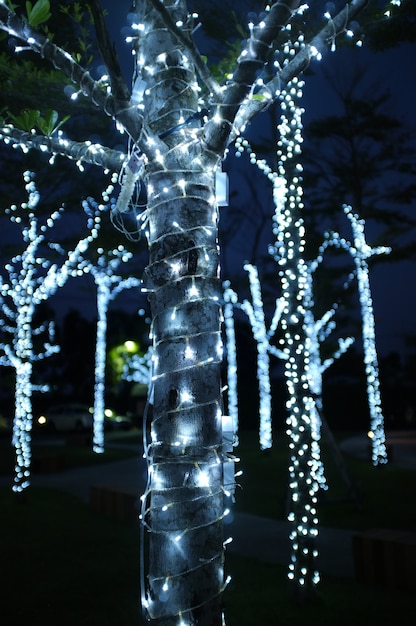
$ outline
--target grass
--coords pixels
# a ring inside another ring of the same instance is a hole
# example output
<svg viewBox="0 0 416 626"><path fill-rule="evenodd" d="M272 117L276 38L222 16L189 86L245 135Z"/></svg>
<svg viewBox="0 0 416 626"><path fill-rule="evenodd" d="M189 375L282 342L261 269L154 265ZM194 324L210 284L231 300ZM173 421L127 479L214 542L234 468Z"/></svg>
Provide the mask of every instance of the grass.
<svg viewBox="0 0 416 626"><path fill-rule="evenodd" d="M25 499L18 498L7 488L0 488L1 513L0 518L2 589L1 622L5 624L40 626L135 626L143 624L139 606L139 528L134 524L124 523L101 516L75 497L61 492L38 488L29 490ZM361 585L349 579L324 579L320 586L321 602L309 607L294 606L286 577L286 568L227 553L226 568L233 578L224 596L227 626L287 625L302 624L325 626L367 626L374 624L389 626L408 621L407 616L414 613L414 599L412 593ZM338 502L337 498L345 495L345 486L335 470L327 468L334 492L320 508L326 524L363 527L374 525L398 528L415 528L413 494L416 472L400 470L394 467L372 468L371 464L347 458L348 467L354 474L365 496L365 509L360 513L355 512L350 501ZM236 508L259 514L280 517L285 497L285 452L278 449L267 454L258 453L254 436L243 434L238 451L243 460L242 488L237 494ZM85 457L68 448L73 463L77 457L84 464ZM94 455L94 462L104 461L103 456Z"/></svg>
<svg viewBox="0 0 416 626"><path fill-rule="evenodd" d="M106 447L104 453L98 454L92 451L92 447L87 435L72 439L72 443L65 445L63 439L56 445L51 444L55 439L46 437L39 438L34 434L32 445L32 462L34 471L38 462L46 459L55 457L64 469L87 466L121 460L137 454L136 450ZM15 462L15 452L10 443L10 435L4 435L0 440L0 475L12 475ZM112 443L137 443L138 450L141 443L141 436L138 430L134 430L111 438ZM71 442L71 435L68 440Z"/></svg>
<svg viewBox="0 0 416 626"><path fill-rule="evenodd" d="M361 496L361 511L357 508L327 446L324 442L321 451L329 489L320 496L319 517L321 525L353 529L361 529L375 527L416 530L416 500L409 495L414 492L416 485L416 472L401 469L390 463L384 466L374 467L370 461L356 459L346 455L343 456L346 467ZM240 437L239 445L235 450L241 460L238 464L243 473L239 481L241 488L237 492L235 509L275 519L284 519L287 499L287 481L288 454L285 448L284 434L278 434L275 439L275 446L269 451L260 451L257 444L256 433L243 432ZM336 436L340 440L355 433L341 433Z"/></svg>
<svg viewBox="0 0 416 626"><path fill-rule="evenodd" d="M2 603L1 607L2 623L19 625L27 623L33 626L86 626L103 625L131 626L139 623L138 554L138 530L116 521L100 517L74 496L50 490L34 489L28 494L26 500L22 501L8 490L1 489L2 512L1 519L2 564L1 571L7 573L2 582Z"/></svg>
<svg viewBox="0 0 416 626"><path fill-rule="evenodd" d="M75 497L55 491L34 488L23 503L3 487L0 491L3 512L0 518L1 548L2 594L1 615L3 624L42 626L137 626L143 624L139 606L139 544L137 527L100 516ZM306 623L310 625L333 626L334 621L340 626L366 626L373 624L392 626L405 620L414 608L413 594L361 586L352 581L326 580L321 587L322 601L316 605L303 607L293 605L285 576L284 568L229 554L227 558L227 570L233 578L224 596L228 626L287 625Z"/></svg>

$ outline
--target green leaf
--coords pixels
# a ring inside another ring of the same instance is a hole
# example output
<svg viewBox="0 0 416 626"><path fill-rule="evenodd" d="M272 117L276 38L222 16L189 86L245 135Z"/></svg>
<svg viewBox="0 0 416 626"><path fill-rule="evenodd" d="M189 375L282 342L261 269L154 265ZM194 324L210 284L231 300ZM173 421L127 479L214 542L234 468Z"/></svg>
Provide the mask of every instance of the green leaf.
<svg viewBox="0 0 416 626"><path fill-rule="evenodd" d="M33 27L37 27L38 25L43 23L50 19L51 15L50 8L50 0L38 0L32 7L32 3L28 0L26 2L26 8L28 20L29 24Z"/></svg>
<svg viewBox="0 0 416 626"><path fill-rule="evenodd" d="M38 128L43 134L47 136L51 136L55 132L68 120L70 116L66 116L57 124L59 116L57 111L52 109L48 109L45 113L44 117L39 116L36 124Z"/></svg>
<svg viewBox="0 0 416 626"><path fill-rule="evenodd" d="M38 120L40 116L40 111L32 109L25 109L18 116L8 113L14 125L20 129L29 132L37 125Z"/></svg>

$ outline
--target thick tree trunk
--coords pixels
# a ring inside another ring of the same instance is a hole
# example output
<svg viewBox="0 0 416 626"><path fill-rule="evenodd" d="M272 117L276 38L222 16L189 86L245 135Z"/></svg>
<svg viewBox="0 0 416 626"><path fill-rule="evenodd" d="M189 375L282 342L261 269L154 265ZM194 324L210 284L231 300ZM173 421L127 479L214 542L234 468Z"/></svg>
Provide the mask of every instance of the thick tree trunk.
<svg viewBox="0 0 416 626"><path fill-rule="evenodd" d="M223 539L222 522L224 511L222 440L222 412L220 366L222 357L219 264L217 240L217 205L215 195L215 171L218 156L205 150L194 124L189 123L198 110L198 93L193 65L148 1L138 9L138 18L143 22L146 35L140 39L137 51L139 83L145 83L143 101L147 124L163 141L160 154L146 164L146 174L149 265L145 273L144 286L149 292L152 317L153 357L153 417L147 454L149 463L149 481L144 500L143 523L148 531L147 578L143 592L143 604L150 622L166 626L196 624L200 626L218 626L222 624L221 593L223 586ZM185 2L180 1L167 8L174 22L188 20Z"/></svg>
<svg viewBox="0 0 416 626"><path fill-rule="evenodd" d="M221 354L219 285L214 173L192 170L191 163L187 173L181 163L176 171L158 171L148 177L150 262L147 272L146 288L151 290L152 328L154 351L154 410L149 451L151 461L149 490L150 506L144 520L150 531L148 589L147 598L149 617L157 623L167 625L180 623L213 626L221 624L220 594L223 584L223 548L222 521L224 508L222 481L222 419L220 370Z"/></svg>

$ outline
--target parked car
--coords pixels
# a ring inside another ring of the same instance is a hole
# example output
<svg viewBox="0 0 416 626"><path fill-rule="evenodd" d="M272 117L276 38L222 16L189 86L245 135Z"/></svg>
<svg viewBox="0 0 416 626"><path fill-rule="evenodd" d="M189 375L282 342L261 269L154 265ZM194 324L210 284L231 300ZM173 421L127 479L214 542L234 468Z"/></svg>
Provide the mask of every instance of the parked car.
<svg viewBox="0 0 416 626"><path fill-rule="evenodd" d="M54 406L38 417L37 424L43 428L50 431L69 431L73 430L80 431L91 429L93 424L93 416L89 409L89 407L81 404L64 404Z"/></svg>
<svg viewBox="0 0 416 626"><path fill-rule="evenodd" d="M69 431L74 430L79 431L91 429L93 425L94 408L79 404L64 404L54 406L38 417L37 421L37 425L46 430L53 431ZM128 430L132 428L132 422L130 418L124 415L120 415L111 409L105 407L104 414L104 428L107 430Z"/></svg>

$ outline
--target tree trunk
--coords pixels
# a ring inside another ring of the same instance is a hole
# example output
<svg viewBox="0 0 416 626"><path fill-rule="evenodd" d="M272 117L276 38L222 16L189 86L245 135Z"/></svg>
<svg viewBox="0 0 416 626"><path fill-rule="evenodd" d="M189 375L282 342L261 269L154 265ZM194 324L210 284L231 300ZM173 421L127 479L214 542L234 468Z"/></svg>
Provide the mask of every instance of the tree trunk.
<svg viewBox="0 0 416 626"><path fill-rule="evenodd" d="M106 344L107 338L107 317L109 302L111 298L111 276L102 280L96 280L97 290L97 329L95 359L95 376L94 399L93 440L93 450L97 453L104 453L104 433L105 389Z"/></svg>
<svg viewBox="0 0 416 626"><path fill-rule="evenodd" d="M222 358L219 265L217 238L218 211L215 195L215 171L218 161L217 155L205 149L196 129L188 121L199 111L194 67L149 2L144 2L142 15L146 36L141 38L136 53L141 80L147 85L142 99L149 128L163 139L165 149L146 165L145 181L148 197L147 208L149 265L145 272L144 287L148 290L152 316L153 358L153 417L151 427L151 440L146 450L149 464L149 480L144 499L142 522L148 530L148 560L143 602L149 621L166 626L196 624L200 626L218 626L222 624L221 593L223 586L223 538L222 521L224 513L222 438L222 410L220 368ZM187 22L186 3L181 1L168 9L173 20Z"/></svg>
<svg viewBox="0 0 416 626"><path fill-rule="evenodd" d="M150 618L163 625L186 623L214 626L222 622L219 596L223 585L223 546L222 521L224 508L222 481L222 420L220 368L222 349L220 333L220 285L218 277L218 261L214 173L195 170L184 171L184 164L178 164L177 171L157 171L149 176L148 187L151 191L148 201L150 261L147 273L146 288L151 290L152 330L154 353L154 409L149 456L151 460L149 489L150 505L144 520L150 531L147 607Z"/></svg>
<svg viewBox="0 0 416 626"><path fill-rule="evenodd" d="M18 493L22 492L30 485L31 447L32 425L33 416L32 411L32 333L33 305L22 305L18 311L16 322L16 330L17 338L14 358L16 378L15 401L15 415L13 425L13 443L16 454L16 460L13 490Z"/></svg>
<svg viewBox="0 0 416 626"><path fill-rule="evenodd" d="M300 151L302 123L299 102L302 92L302 83L295 79L281 95L284 105L280 127L281 140L278 148L279 173L286 181L287 186L284 195L278 179L275 180L274 196L276 207L275 217L277 241L275 245L276 258L279 263L283 297L286 303L282 313L281 325L287 359L285 363L285 374L289 400L287 404L287 432L290 438L289 486L291 498L289 519L292 523L292 551L289 578L294 581L294 592L297 603L310 603L316 598L316 586L319 580L316 543L318 533L317 494L319 483L320 451L317 430L315 426L316 414L315 402L310 385L310 342L307 335L307 323L305 319L308 273L304 255L304 228L302 216L302 193L299 160L297 155Z"/></svg>

